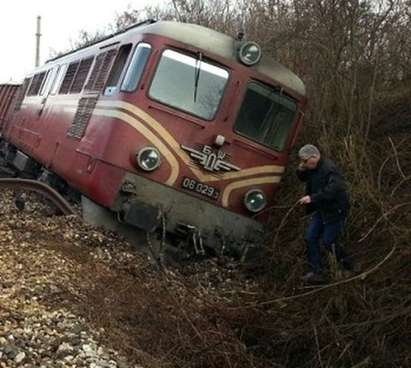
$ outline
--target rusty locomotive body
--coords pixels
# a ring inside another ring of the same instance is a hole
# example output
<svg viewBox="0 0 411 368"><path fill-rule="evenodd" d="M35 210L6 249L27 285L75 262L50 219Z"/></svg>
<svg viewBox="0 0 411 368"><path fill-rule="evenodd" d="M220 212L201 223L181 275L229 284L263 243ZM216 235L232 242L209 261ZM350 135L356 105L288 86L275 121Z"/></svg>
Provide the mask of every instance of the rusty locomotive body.
<svg viewBox="0 0 411 368"><path fill-rule="evenodd" d="M82 194L83 201L112 214L120 221L130 226L152 232L162 229L169 234L185 234L198 244L220 251L225 248L241 252L259 243L267 216L264 209L273 202L275 192L286 165L288 153L293 143L302 120L305 97L304 85L297 76L275 61L262 56L259 46L253 42L239 41L225 35L197 25L161 21L141 24L89 46L51 60L26 77L15 100L13 112L2 126L2 150L9 163L46 180L57 177Z"/></svg>

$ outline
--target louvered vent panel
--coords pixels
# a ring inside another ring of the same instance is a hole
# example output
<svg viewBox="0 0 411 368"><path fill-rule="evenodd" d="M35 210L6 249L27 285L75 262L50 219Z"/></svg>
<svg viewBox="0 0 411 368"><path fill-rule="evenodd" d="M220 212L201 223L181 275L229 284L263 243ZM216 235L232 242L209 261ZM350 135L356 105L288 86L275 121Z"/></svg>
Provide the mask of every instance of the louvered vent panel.
<svg viewBox="0 0 411 368"><path fill-rule="evenodd" d="M115 56L117 52L117 50L111 50L107 52L106 53L106 54L101 68L94 86L94 90L99 91L101 91L105 84Z"/></svg>
<svg viewBox="0 0 411 368"><path fill-rule="evenodd" d="M97 102L98 98L96 97L92 97L88 98L81 98L79 102L78 107L71 126L67 133L67 136L78 139L80 139L83 137L92 114Z"/></svg>
<svg viewBox="0 0 411 368"><path fill-rule="evenodd" d="M59 93L62 94L68 94L70 90L71 85L75 76L77 69L79 65L79 62L75 62L70 64L68 68L61 86Z"/></svg>
<svg viewBox="0 0 411 368"><path fill-rule="evenodd" d="M105 53L104 53L97 56L95 64L87 84L86 87L87 90L94 90L94 85L96 81L105 57Z"/></svg>
<svg viewBox="0 0 411 368"><path fill-rule="evenodd" d="M89 72L90 68L94 58L93 57L91 58L85 59L81 61L76 75L72 85L71 88L70 93L77 93L81 92L82 89L85 81Z"/></svg>

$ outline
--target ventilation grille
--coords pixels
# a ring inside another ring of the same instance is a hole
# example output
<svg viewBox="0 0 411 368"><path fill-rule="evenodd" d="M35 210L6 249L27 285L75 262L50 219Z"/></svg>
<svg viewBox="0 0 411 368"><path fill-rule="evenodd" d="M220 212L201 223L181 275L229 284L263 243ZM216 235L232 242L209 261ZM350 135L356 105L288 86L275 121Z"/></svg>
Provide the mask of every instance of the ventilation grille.
<svg viewBox="0 0 411 368"><path fill-rule="evenodd" d="M111 50L107 52L101 67L100 72L97 79L95 84L94 89L98 91L101 91L104 86L106 81L113 62L114 58L116 54L117 50Z"/></svg>
<svg viewBox="0 0 411 368"><path fill-rule="evenodd" d="M67 136L78 139L80 139L84 136L86 129L95 107L98 99L97 97L91 97L87 98L81 98L79 101L78 107L71 126L67 132Z"/></svg>
<svg viewBox="0 0 411 368"><path fill-rule="evenodd" d="M89 72L90 68L94 58L93 57L91 58L85 59L81 61L76 75L72 85L71 88L70 93L77 93L81 92L82 89L85 81Z"/></svg>
<svg viewBox="0 0 411 368"><path fill-rule="evenodd" d="M86 87L87 90L93 90L94 85L96 81L98 73L99 73L100 69L105 57L105 53L98 55L89 79L87 84Z"/></svg>
<svg viewBox="0 0 411 368"><path fill-rule="evenodd" d="M79 62L75 62L70 64L68 68L61 86L59 93L62 94L68 94L70 90L71 85L75 76L77 69L79 65Z"/></svg>
<svg viewBox="0 0 411 368"><path fill-rule="evenodd" d="M101 54L97 57L96 62L93 69L86 87L87 90L92 91L100 92L104 86L113 63L114 58L118 50L113 49Z"/></svg>

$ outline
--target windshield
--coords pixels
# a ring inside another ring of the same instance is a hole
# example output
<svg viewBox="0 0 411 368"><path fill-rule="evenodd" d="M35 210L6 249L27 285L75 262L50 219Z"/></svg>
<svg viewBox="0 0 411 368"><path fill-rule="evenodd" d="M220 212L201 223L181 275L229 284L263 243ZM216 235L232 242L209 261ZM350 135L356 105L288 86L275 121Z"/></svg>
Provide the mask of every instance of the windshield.
<svg viewBox="0 0 411 368"><path fill-rule="evenodd" d="M252 140L279 151L283 150L292 127L297 108L296 102L286 96L281 94L279 90L256 82L253 82L248 85L246 93L238 116L234 128L236 132Z"/></svg>
<svg viewBox="0 0 411 368"><path fill-rule="evenodd" d="M213 119L222 97L228 78L229 74L226 70L203 61L200 56L198 59L170 50L163 51L163 53L151 85L149 94L153 99L207 120Z"/></svg>

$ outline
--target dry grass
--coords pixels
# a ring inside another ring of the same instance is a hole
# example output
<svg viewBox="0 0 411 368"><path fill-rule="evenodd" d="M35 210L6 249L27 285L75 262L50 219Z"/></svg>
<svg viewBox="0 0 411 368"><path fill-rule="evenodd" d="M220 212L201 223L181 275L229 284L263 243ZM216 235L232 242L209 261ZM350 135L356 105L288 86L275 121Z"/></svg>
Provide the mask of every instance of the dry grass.
<svg viewBox="0 0 411 368"><path fill-rule="evenodd" d="M299 277L304 269L304 246L302 240L304 216L300 208L276 210L273 217L273 234L267 241L267 254L252 274L233 273L227 276L225 267L220 267L220 273L238 282L222 288L225 280L210 283L206 263L199 277L194 277L200 270L174 270L174 274L160 273L147 267L145 260L110 269L84 264L84 290L81 296L73 296L73 305L96 325L106 329L108 341L147 367L293 367L322 368L411 367L409 344L411 340L410 252L411 204L410 180L411 171L410 51L410 19L406 1L341 2L297 0L292 2L251 0L246 5L233 7L224 2L173 1L172 9L152 9L150 14L170 18L178 18L234 33L244 26L249 38L260 42L266 50L299 74L307 85L309 104L301 143L312 142L337 162L347 176L352 197L352 209L344 242L364 274L351 280L313 289L302 289ZM302 191L290 170L279 196L279 204L292 206Z"/></svg>
<svg viewBox="0 0 411 368"><path fill-rule="evenodd" d="M395 138L385 143L387 157L392 156L384 165L384 177L380 190L366 182L365 176L352 187L354 198L359 201L353 207L346 244L362 271L350 279L334 280L322 287L304 288L299 280L305 261L302 237L305 216L299 207L277 211L272 222L282 227L275 229L267 244L268 256L249 273L236 268L227 273L227 266L212 262L159 272L142 257L108 268L99 263L84 262L82 272L85 276L80 294L68 299L69 304L96 326L105 329L106 342L121 350L130 358L146 367L367 367L405 367L411 364L409 351L411 306L410 289L410 210L411 204L409 188L401 188L397 185L411 172L407 144L398 145ZM292 195L284 186L284 201L298 197L298 187ZM386 161L384 155L374 164L377 169L372 180L376 180L379 165ZM291 173L287 180L293 183L294 179ZM388 191L385 182L391 182Z"/></svg>

